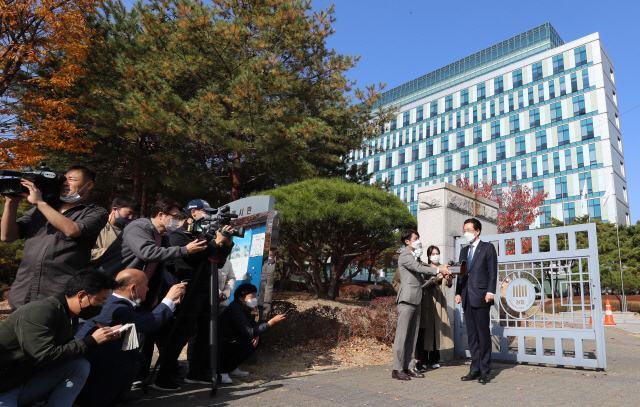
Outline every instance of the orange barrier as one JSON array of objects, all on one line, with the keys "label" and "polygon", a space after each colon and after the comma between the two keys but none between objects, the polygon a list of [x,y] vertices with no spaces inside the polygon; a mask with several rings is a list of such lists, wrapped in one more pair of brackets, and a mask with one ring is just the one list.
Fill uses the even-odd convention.
[{"label": "orange barrier", "polygon": [[611,307],[610,302],[607,298],[605,314],[605,320],[604,325],[616,325],[615,321],[614,323]]}]

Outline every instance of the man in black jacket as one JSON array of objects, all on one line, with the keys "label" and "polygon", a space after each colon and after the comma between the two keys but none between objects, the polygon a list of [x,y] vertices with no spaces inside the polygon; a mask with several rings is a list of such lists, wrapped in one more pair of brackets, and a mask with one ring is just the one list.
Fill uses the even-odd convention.
[{"label": "man in black jacket", "polygon": [[487,384],[490,380],[491,358],[490,307],[494,304],[493,300],[497,285],[497,254],[493,244],[483,242],[479,240],[482,227],[481,223],[474,217],[465,221],[464,226],[464,236],[470,245],[461,250],[459,261],[467,261],[467,274],[461,276],[457,284],[455,301],[463,306],[468,336],[468,342],[472,360],[469,374],[461,378],[462,382],[477,379],[480,383]]},{"label": "man in black jacket", "polygon": [[246,283],[241,285],[236,289],[234,299],[221,315],[220,328],[220,359],[221,383],[232,384],[229,374],[233,372],[256,351],[260,343],[260,335],[277,323],[286,319],[284,315],[276,315],[267,322],[257,323],[250,310],[258,305],[257,295],[257,289],[254,285]]},{"label": "man in black jacket", "polygon": [[[190,280],[185,297],[188,301],[181,305],[184,309],[175,323],[178,324],[173,333],[161,349],[162,360],[153,388],[169,391],[179,390],[179,386],[175,383],[171,377],[175,370],[178,358],[182,350],[195,332],[196,338],[193,343],[193,352],[189,362],[189,371],[183,382],[190,384],[211,384],[212,379],[209,373],[209,329],[211,305],[209,300],[210,292],[210,275],[208,267],[204,267],[198,272],[202,264],[206,265],[210,257],[218,258],[218,268],[222,268],[233,247],[232,237],[226,237],[218,231],[214,240],[208,242],[205,249],[196,253],[174,260],[175,274],[179,281]],[[169,243],[172,248],[184,247],[191,243],[197,233],[188,233],[190,223],[185,223],[169,236]],[[193,219],[197,220],[215,211],[205,200],[197,199],[188,203],[187,209]],[[232,232],[233,228],[225,225],[224,229]]]},{"label": "man in black jacket", "polygon": [[83,387],[89,373],[89,362],[83,358],[97,348],[100,344],[119,338],[121,333],[116,330],[122,325],[97,329],[93,334],[77,340],[73,339],[71,319],[83,318],[88,319],[100,313],[102,304],[116,284],[113,279],[95,270],[89,269],[77,272],[68,282],[65,293],[29,303],[11,314],[7,320],[0,324],[0,406],[26,406],[49,394],[48,405],[71,406],[76,397]]}]

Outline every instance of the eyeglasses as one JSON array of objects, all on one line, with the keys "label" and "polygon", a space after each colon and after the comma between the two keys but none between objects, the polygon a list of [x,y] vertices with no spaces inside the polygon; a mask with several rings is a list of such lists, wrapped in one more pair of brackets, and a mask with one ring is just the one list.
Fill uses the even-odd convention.
[{"label": "eyeglasses", "polygon": [[[96,306],[102,307],[106,301],[106,299],[100,302]],[[89,295],[88,294],[89,299],[89,303],[92,305],[93,305],[91,301],[92,298],[96,298],[97,300],[97,297]]]},{"label": "eyeglasses", "polygon": [[179,215],[179,213],[177,214],[166,214],[164,215],[169,217],[170,217],[170,218],[175,220],[179,220],[180,213]]}]

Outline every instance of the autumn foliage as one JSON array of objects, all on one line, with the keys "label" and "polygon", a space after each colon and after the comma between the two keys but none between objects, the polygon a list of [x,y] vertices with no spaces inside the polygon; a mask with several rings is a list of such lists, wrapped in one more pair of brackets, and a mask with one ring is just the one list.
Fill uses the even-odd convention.
[{"label": "autumn foliage", "polygon": [[87,71],[81,64],[86,60],[90,32],[85,23],[85,13],[95,13],[97,0],[0,0],[0,167],[11,168],[33,165],[42,159],[44,150],[87,151],[91,143],[80,137],[82,131],[70,119],[76,110],[77,99],[58,96],[63,92],[73,87],[76,80]]}]

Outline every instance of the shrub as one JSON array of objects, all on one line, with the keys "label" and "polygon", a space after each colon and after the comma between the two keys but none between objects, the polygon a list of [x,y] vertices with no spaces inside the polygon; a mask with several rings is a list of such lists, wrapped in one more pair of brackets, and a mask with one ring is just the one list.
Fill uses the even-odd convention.
[{"label": "shrub", "polygon": [[344,310],[341,315],[344,323],[345,336],[350,337],[354,337],[373,338],[385,344],[392,344],[394,339],[397,320],[397,311],[394,297],[382,297],[372,300],[370,305],[352,309]]},{"label": "shrub", "polygon": [[340,287],[339,296],[344,299],[351,300],[369,300],[370,296],[370,291],[367,289],[358,285],[344,285]]},{"label": "shrub", "polygon": [[379,297],[396,297],[397,295],[396,291],[394,290],[392,286],[385,286],[381,291]]},{"label": "shrub", "polygon": [[285,283],[285,287],[283,288],[287,291],[302,292],[308,291],[306,284],[301,282],[290,280]]},{"label": "shrub", "polygon": [[273,300],[272,303],[272,314],[276,315],[280,314],[284,314],[290,310],[294,310],[292,312],[298,311],[297,310],[297,306],[291,302],[282,300]]},{"label": "shrub", "polygon": [[272,347],[282,347],[291,348],[304,345],[305,346],[315,343],[319,343],[325,348],[333,346],[339,341],[342,336],[343,330],[343,325],[339,320],[339,315],[340,311],[338,307],[333,308],[328,306],[316,306],[300,312],[294,304],[286,301],[274,301],[274,313],[282,313],[279,311],[293,308],[295,310],[288,314],[286,320],[281,323],[275,325],[267,331],[269,340],[266,342]]}]

